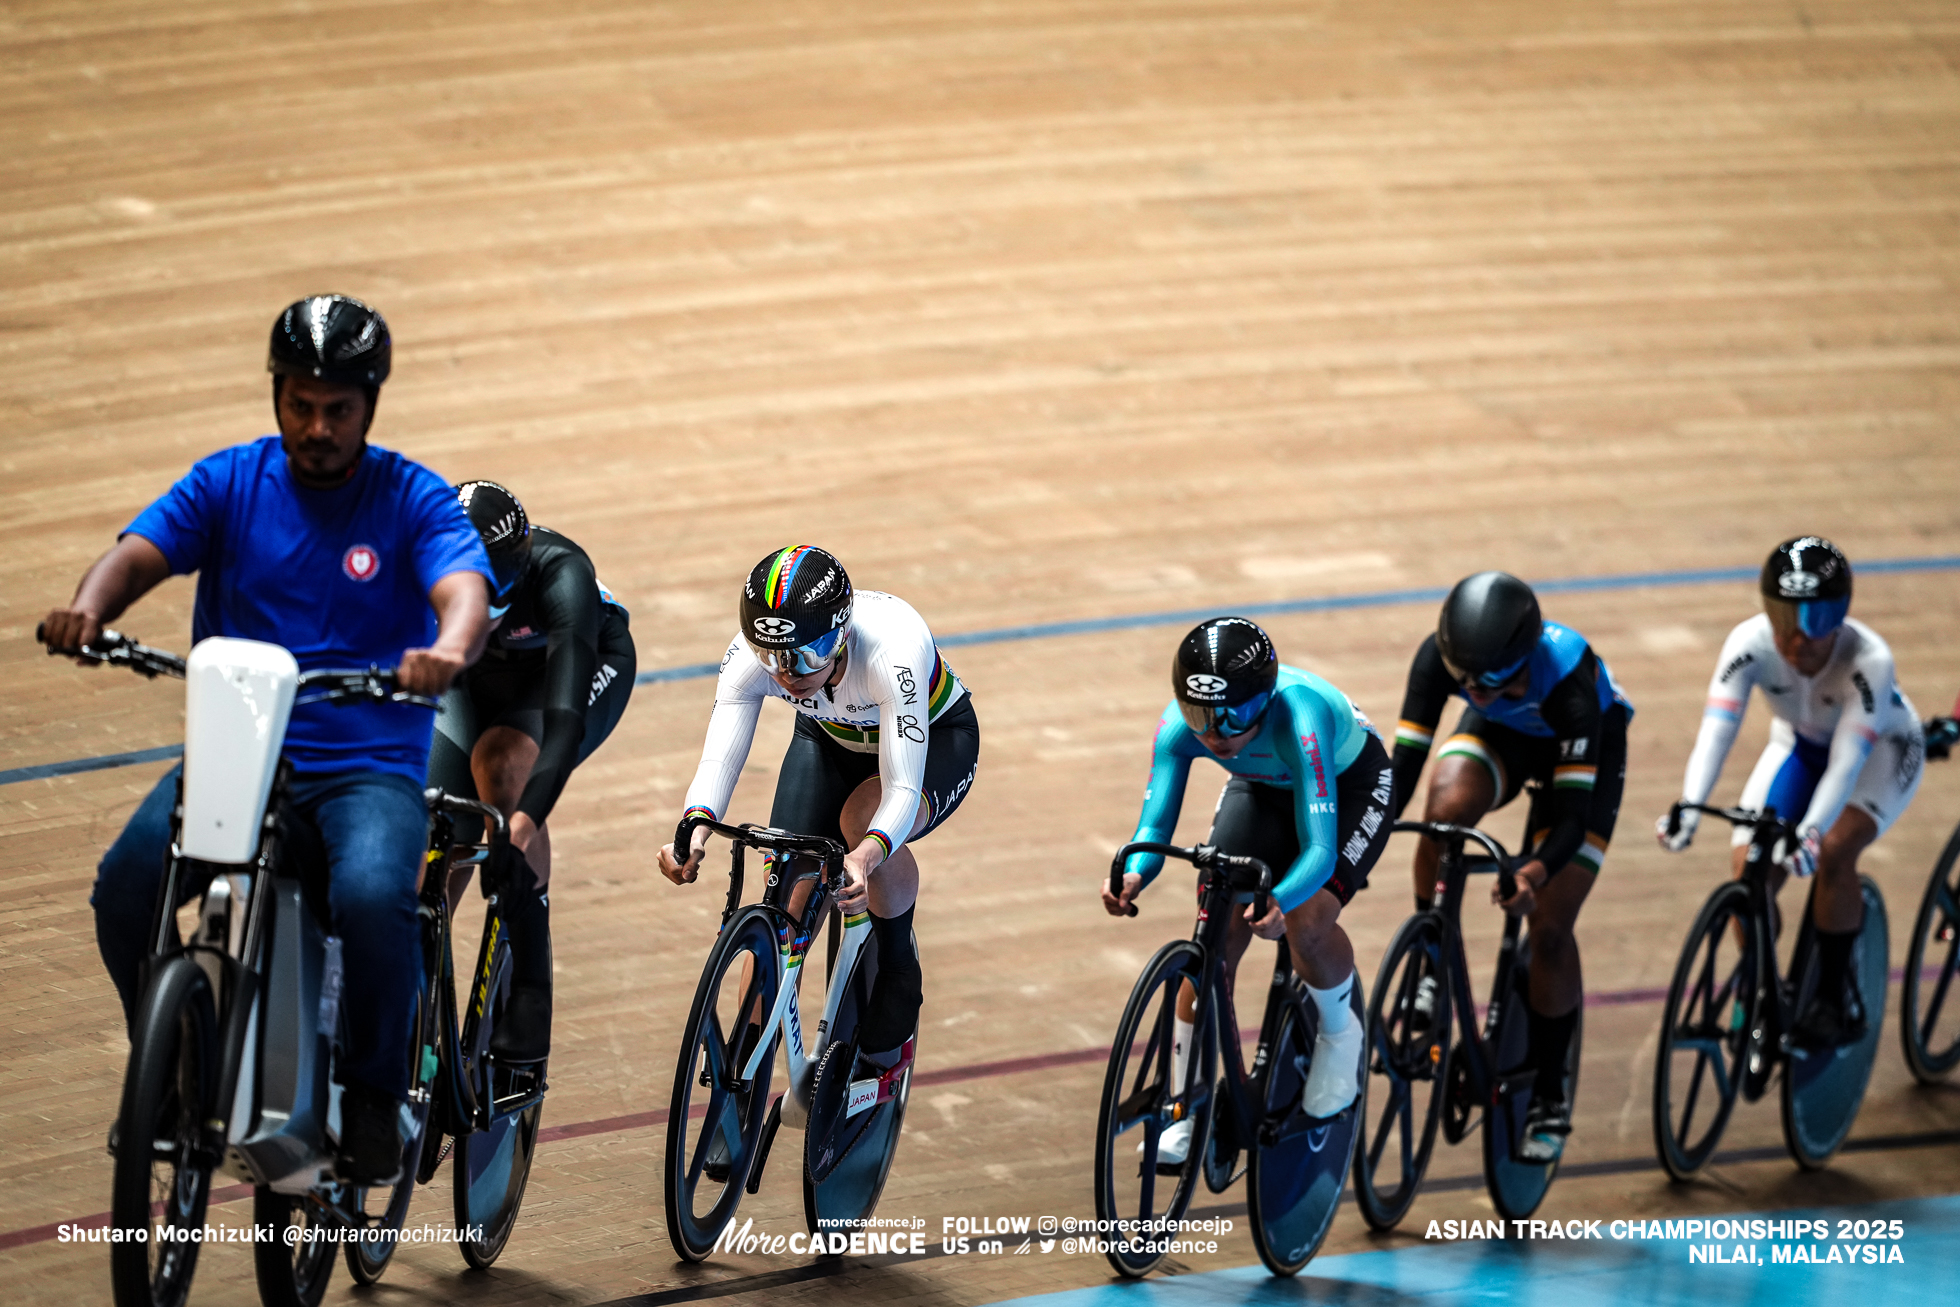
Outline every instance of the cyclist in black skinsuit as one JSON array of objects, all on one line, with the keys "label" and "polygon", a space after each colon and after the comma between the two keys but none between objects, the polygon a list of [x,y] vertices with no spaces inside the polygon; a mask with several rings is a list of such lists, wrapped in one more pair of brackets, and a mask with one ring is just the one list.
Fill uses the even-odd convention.
[{"label": "cyclist in black skinsuit", "polygon": [[[636,659],[626,611],[597,578],[589,557],[573,541],[547,528],[530,525],[521,505],[506,488],[485,480],[459,484],[458,497],[490,555],[498,592],[491,599],[492,632],[484,657],[454,684],[441,703],[430,760],[429,785],[494,804],[510,818],[512,891],[505,915],[511,930],[513,984],[507,1014],[494,1033],[492,1050],[509,1061],[539,1061],[549,1049],[552,980],[548,906],[550,842],[546,821],[574,768],[599,747],[620,720],[634,683]],[[475,838],[458,820],[458,840]]]}]

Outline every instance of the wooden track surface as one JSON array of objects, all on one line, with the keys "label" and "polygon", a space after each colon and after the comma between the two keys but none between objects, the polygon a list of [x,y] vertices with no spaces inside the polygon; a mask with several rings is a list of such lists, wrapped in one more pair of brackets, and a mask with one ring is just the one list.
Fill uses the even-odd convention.
[{"label": "wooden track surface", "polygon": [[[1536,578],[1754,564],[1783,536],[1823,532],[1857,559],[1959,553],[1960,13],[1934,3],[1327,4],[1144,2],[292,4],[0,3],[0,473],[0,768],[144,748],[182,738],[170,690],[45,660],[29,635],[121,525],[200,455],[268,429],[264,335],[287,301],[331,289],[384,310],[398,350],[372,437],[454,477],[494,476],[588,549],[631,610],[643,669],[712,660],[726,641],[740,575],[767,548],[806,539],[837,551],[860,586],[900,592],[941,631],[1440,584],[1488,566]],[[1183,892],[1160,886],[1136,922],[1109,922],[1093,902],[1098,871],[1130,827],[1175,630],[1161,628],[960,650],[985,733],[980,782],[956,820],[924,845],[925,1070],[1089,1049],[1106,1039],[1141,959],[1185,926]],[[684,1005],[712,933],[712,890],[674,891],[650,869],[694,765],[709,683],[648,685],[554,814],[559,1012],[547,1127],[664,1108]],[[125,1045],[85,905],[94,863],[160,765],[0,787],[0,1231],[101,1212]],[[1638,705],[1621,830],[1579,929],[1591,991],[1664,987],[1687,920],[1721,867],[1714,840],[1668,860],[1645,833],[1676,790],[1716,647],[1755,600],[1739,583],[1557,598],[1547,610],[1591,637]],[[383,1298],[590,1302],[785,1269],[760,1257],[676,1268],[657,1203],[662,1132],[639,1127],[546,1144],[506,1258],[481,1278],[445,1248],[404,1250]],[[921,1087],[883,1211],[927,1217],[1088,1212],[1096,1063]],[[1549,1216],[1730,1210],[1953,1190],[1960,1173],[1952,1147],[1849,1153],[1821,1177],[1755,1161],[1678,1191],[1647,1170],[1561,1180]],[[1652,1157],[1646,1103],[1656,1006],[1592,1011],[1572,1164]],[[1384,723],[1433,608],[1420,604],[1273,621],[1283,657],[1331,677]],[[968,1304],[1101,1280],[1103,1263],[1059,1255],[856,1268],[787,1293]],[[1960,687],[1953,574],[1865,577],[1855,611],[1892,640],[1905,688],[1931,713]],[[1960,778],[1935,767],[1901,826],[1869,855],[1901,950],[1927,867],[1960,809]],[[1859,1138],[1960,1128],[1960,1094],[1910,1089],[1889,1024]],[[105,1301],[106,1256],[46,1241],[0,1253],[6,1278],[38,1300]],[[1407,906],[1407,849],[1398,843],[1347,916],[1366,977]],[[153,643],[187,645],[190,584],[170,582],[123,623]],[[197,1302],[253,1301],[249,1257],[219,1248],[200,1263]],[[787,1150],[745,1213],[786,1234],[803,1220]],[[788,721],[770,713],[737,812],[764,814]],[[1475,1186],[1424,1198],[1407,1224],[1489,1210]],[[1773,1104],[1738,1109],[1731,1147],[1779,1143]],[[1198,836],[1220,773],[1200,772],[1181,835]],[[1720,794],[1737,790],[1764,730],[1757,710]],[[1202,1266],[1253,1261],[1243,1224]],[[1474,1174],[1473,1144],[1439,1156],[1437,1178]],[[1328,1249],[1373,1246],[1346,1208]],[[412,1223],[447,1212],[446,1180],[418,1198]]]}]

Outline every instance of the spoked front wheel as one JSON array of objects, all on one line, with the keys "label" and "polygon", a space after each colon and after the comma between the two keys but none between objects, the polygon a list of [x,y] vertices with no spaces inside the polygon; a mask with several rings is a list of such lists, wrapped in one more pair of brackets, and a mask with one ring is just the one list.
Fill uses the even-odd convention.
[{"label": "spoked front wheel", "polygon": [[1685,941],[1667,997],[1656,1056],[1652,1106],[1654,1136],[1660,1160],[1672,1179],[1685,1182],[1700,1171],[1717,1147],[1741,1089],[1762,990],[1749,891],[1741,882],[1729,882],[1717,888],[1702,907]]},{"label": "spoked front wheel", "polygon": [[[1294,1276],[1318,1250],[1332,1222],[1353,1160],[1361,1122],[1365,1122],[1368,1052],[1365,1041],[1346,1072],[1357,1086],[1356,1100],[1330,1119],[1311,1118],[1302,1109],[1303,1094],[1316,1046],[1318,1017],[1296,983],[1281,1000],[1284,1005],[1264,1073],[1261,1118],[1253,1139],[1248,1182],[1249,1217],[1255,1245],[1265,1266],[1275,1275]],[[1353,1022],[1360,1023],[1366,1019],[1356,986],[1349,991]]]},{"label": "spoked front wheel", "polygon": [[255,1275],[263,1307],[316,1307],[322,1301],[333,1273],[336,1245],[342,1232],[305,1199],[277,1193],[262,1186],[254,1190],[253,1218],[256,1229],[275,1232],[273,1238],[253,1241]]},{"label": "spoked front wheel", "polygon": [[401,1129],[405,1136],[399,1180],[391,1187],[356,1187],[351,1190],[350,1207],[365,1218],[362,1230],[345,1245],[345,1261],[356,1283],[367,1287],[380,1281],[399,1241],[391,1235],[403,1228],[420,1169],[423,1146],[430,1118],[438,1061],[435,1038],[434,1005],[424,994],[418,998],[411,1027],[411,1060],[410,1101],[402,1113]]},{"label": "spoked front wheel", "polygon": [[909,1095],[911,1065],[882,1068],[858,1055],[856,1034],[876,976],[876,935],[866,935],[849,976],[832,979],[844,986],[813,1082],[805,1141],[804,1190],[806,1217],[812,1232],[846,1231],[862,1223],[874,1211],[893,1164]]},{"label": "spoked front wheel", "polygon": [[216,1150],[204,1136],[203,1123],[212,1117],[220,1059],[214,1007],[208,976],[192,958],[180,955],[163,961],[146,989],[134,1028],[118,1128],[111,1221],[115,1229],[140,1232],[136,1238],[111,1245],[112,1286],[117,1307],[178,1307],[186,1300],[201,1243],[191,1236],[203,1226]]},{"label": "spoked front wheel", "polygon": [[[1124,1276],[1145,1275],[1164,1258],[1165,1223],[1180,1219],[1192,1198],[1205,1154],[1211,1110],[1208,1048],[1212,1035],[1203,1009],[1198,1014],[1183,1084],[1175,1083],[1173,1049],[1180,989],[1190,983],[1203,995],[1203,953],[1190,941],[1172,941],[1149,961],[1133,990],[1118,1027],[1106,1073],[1097,1135],[1096,1211],[1100,1222],[1131,1221],[1130,1234],[1106,1226],[1102,1235],[1111,1265]],[[1186,1120],[1191,1123],[1183,1160],[1166,1162],[1160,1155],[1167,1129]]]},{"label": "spoked front wheel", "polygon": [[1922,900],[1906,957],[1901,1010],[1901,1032],[1905,1058],[1912,1075],[1922,1083],[1937,1083],[1960,1062],[1960,999],[1952,994],[1956,971],[1960,969],[1960,830],[1958,826],[1939,858]]},{"label": "spoked front wheel", "polygon": [[[1807,1171],[1823,1168],[1849,1135],[1866,1089],[1879,1041],[1889,978],[1889,933],[1885,908],[1877,886],[1869,877],[1860,876],[1864,913],[1862,928],[1853,946],[1850,970],[1857,980],[1867,1019],[1861,1037],[1835,1048],[1813,1049],[1793,1048],[1783,1074],[1782,1111],[1786,1142],[1795,1160]],[[1796,1012],[1801,1013],[1816,981],[1814,934],[1808,907],[1795,958],[1810,961],[1798,969]]]},{"label": "spoked front wheel", "polygon": [[1368,1009],[1368,1070],[1371,1083],[1365,1095],[1364,1129],[1354,1159],[1355,1195],[1364,1219],[1377,1231],[1397,1225],[1413,1203],[1432,1152],[1441,1114],[1452,1027],[1451,990],[1445,963],[1442,925],[1434,914],[1424,913],[1409,918],[1397,933],[1378,973]]},{"label": "spoked front wheel", "polygon": [[688,1262],[706,1259],[737,1207],[760,1145],[775,1054],[773,1047],[764,1053],[753,1081],[744,1084],[739,1077],[753,1046],[753,1030],[772,1013],[781,982],[775,927],[766,911],[755,907],[739,913],[723,930],[707,960],[689,1015],[670,1102],[665,1163],[665,1207],[670,1243]]}]

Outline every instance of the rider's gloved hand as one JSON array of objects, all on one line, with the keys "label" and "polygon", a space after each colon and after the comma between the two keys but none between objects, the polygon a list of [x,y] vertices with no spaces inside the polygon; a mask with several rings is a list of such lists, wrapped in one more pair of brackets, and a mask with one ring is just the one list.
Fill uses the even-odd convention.
[{"label": "rider's gloved hand", "polygon": [[1786,862],[1787,870],[1799,877],[1809,877],[1816,871],[1821,850],[1821,832],[1813,827],[1801,832],[1798,842]]},{"label": "rider's gloved hand", "polygon": [[1669,852],[1681,852],[1690,846],[1699,823],[1701,813],[1691,810],[1681,810],[1678,815],[1678,823],[1673,833],[1669,832],[1669,816],[1663,816],[1656,821],[1656,836],[1661,846]]}]

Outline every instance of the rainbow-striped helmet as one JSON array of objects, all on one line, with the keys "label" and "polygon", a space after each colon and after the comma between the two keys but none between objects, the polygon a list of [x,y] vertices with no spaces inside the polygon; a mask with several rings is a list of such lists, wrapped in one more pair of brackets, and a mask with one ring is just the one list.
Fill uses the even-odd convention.
[{"label": "rainbow-striped helmet", "polygon": [[851,616],[854,592],[846,572],[834,556],[814,546],[798,545],[775,550],[754,566],[744,587],[740,608],[741,634],[759,660],[773,673],[801,676],[819,670],[833,659]]}]

